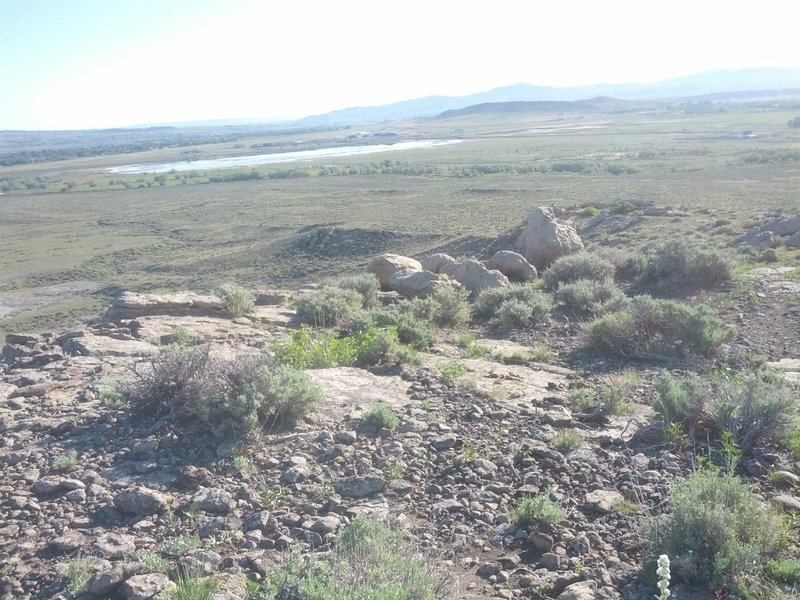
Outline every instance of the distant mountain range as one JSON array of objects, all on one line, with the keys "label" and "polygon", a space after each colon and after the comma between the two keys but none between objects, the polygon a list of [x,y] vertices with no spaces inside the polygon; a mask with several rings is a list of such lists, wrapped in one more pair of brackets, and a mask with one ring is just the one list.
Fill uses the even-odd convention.
[{"label": "distant mountain range", "polygon": [[750,69],[709,71],[693,75],[649,83],[603,84],[562,88],[521,83],[464,96],[431,96],[371,107],[353,107],[304,118],[294,123],[301,126],[339,125],[404,120],[438,115],[444,112],[487,103],[532,102],[567,102],[610,97],[623,100],[657,100],[672,101],[683,99],[738,102],[776,97],[789,98],[800,98],[800,68],[754,68]]}]

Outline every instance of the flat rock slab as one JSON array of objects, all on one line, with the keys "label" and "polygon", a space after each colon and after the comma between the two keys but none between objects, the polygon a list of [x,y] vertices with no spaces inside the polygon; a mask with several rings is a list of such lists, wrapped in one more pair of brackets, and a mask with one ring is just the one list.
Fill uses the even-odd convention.
[{"label": "flat rock slab", "polygon": [[150,354],[157,350],[157,346],[147,342],[135,339],[126,339],[87,332],[83,336],[73,338],[64,343],[64,347],[67,352],[84,356],[105,357],[113,356],[118,357],[130,357]]},{"label": "flat rock slab", "polygon": [[276,340],[275,334],[262,329],[257,329],[250,325],[238,323],[224,317],[204,316],[180,316],[154,315],[140,317],[135,320],[139,325],[136,336],[142,340],[149,340],[167,343],[173,341],[176,331],[187,333],[191,341],[222,341],[236,338],[245,341],[262,342],[268,344]]},{"label": "flat rock slab", "polygon": [[780,372],[790,381],[800,381],[800,358],[788,358],[773,362],[768,362],[767,365],[771,368]]},{"label": "flat rock slab", "polygon": [[257,306],[251,316],[258,322],[270,325],[275,325],[288,328],[298,328],[301,324],[295,310],[282,305],[267,305],[265,306]]},{"label": "flat rock slab", "polygon": [[323,408],[318,414],[325,418],[337,420],[346,415],[358,414],[377,404],[400,407],[410,402],[407,395],[410,383],[397,376],[385,375],[376,375],[362,369],[350,367],[340,367],[336,368],[311,370],[307,371],[313,382],[322,387],[324,395]]}]

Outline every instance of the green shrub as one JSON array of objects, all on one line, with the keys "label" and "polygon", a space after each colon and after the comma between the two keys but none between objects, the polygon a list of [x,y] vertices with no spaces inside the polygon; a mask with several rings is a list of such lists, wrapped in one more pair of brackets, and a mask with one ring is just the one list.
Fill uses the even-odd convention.
[{"label": "green shrub", "polygon": [[465,376],[468,372],[467,366],[462,361],[450,361],[439,366],[439,371],[443,380],[451,383]]},{"label": "green shrub", "polygon": [[581,209],[578,214],[582,217],[594,217],[599,213],[599,209],[593,206],[588,206]]},{"label": "green shrub", "polygon": [[359,274],[341,277],[334,282],[334,287],[346,290],[352,290],[357,292],[361,295],[362,308],[372,308],[378,304],[379,281],[375,275],[370,273],[361,273]]},{"label": "green shrub", "polygon": [[396,329],[398,339],[401,343],[406,344],[419,351],[424,351],[434,344],[436,340],[436,332],[427,322],[400,308],[393,307],[374,312],[372,319],[375,324],[381,327],[392,327]]},{"label": "green shrub", "polygon": [[87,584],[94,573],[100,571],[103,567],[103,561],[97,557],[87,556],[79,556],[79,557],[71,559],[64,565],[64,572],[67,579],[66,592],[74,597],[80,596],[85,592]]},{"label": "green shrub", "polygon": [[475,312],[477,317],[493,317],[490,322],[494,326],[504,329],[520,328],[535,325],[544,321],[551,316],[554,307],[551,297],[531,284],[513,284],[503,287],[486,289],[479,294],[475,306]]},{"label": "green shrub", "polygon": [[273,600],[277,598],[319,600],[434,600],[447,596],[447,579],[443,573],[437,573],[433,561],[400,531],[366,517],[358,516],[339,535],[334,553],[328,560],[312,555],[305,561],[298,551],[288,553],[281,568],[267,573],[265,580],[251,596],[252,600]]},{"label": "green shrub", "polygon": [[653,407],[666,424],[681,424],[685,430],[691,431],[707,417],[709,408],[711,388],[710,384],[691,373],[682,378],[678,378],[663,370],[656,378],[654,384],[656,395],[656,400]]},{"label": "green shrub", "polygon": [[624,307],[625,295],[616,285],[611,278],[604,281],[595,281],[582,279],[571,283],[560,284],[555,294],[557,300],[564,304],[566,308],[578,315],[599,315],[607,312],[607,306],[613,310],[619,310]]},{"label": "green shrub", "polygon": [[384,405],[376,405],[364,413],[361,420],[362,424],[367,426],[387,429],[391,430],[396,429],[399,425],[399,419],[395,413],[388,407]]},{"label": "green shrub", "polygon": [[556,290],[560,285],[573,283],[582,280],[601,282],[613,280],[616,270],[614,264],[599,256],[584,251],[564,256],[558,259],[543,273],[542,277],[546,290]]},{"label": "green shrub", "polygon": [[567,399],[571,409],[575,411],[583,412],[587,412],[591,409],[596,406],[597,402],[595,395],[590,389],[583,387],[578,388],[573,388],[568,392]]},{"label": "green shrub", "polygon": [[461,289],[449,286],[438,286],[429,297],[434,307],[431,321],[441,327],[451,327],[470,322],[471,315],[468,301],[469,291],[465,289]]},{"label": "green shrub", "polygon": [[652,282],[661,287],[689,284],[701,287],[712,287],[731,279],[733,275],[734,263],[719,251],[703,248],[691,247],[681,240],[671,240],[659,244],[649,249],[645,254],[644,262],[640,276],[642,280]]},{"label": "green shrub", "polygon": [[305,374],[291,367],[257,356],[238,356],[228,359],[212,358],[207,347],[169,348],[150,360],[146,367],[135,369],[136,379],[125,387],[124,393],[133,411],[153,418],[166,417],[175,424],[195,426],[215,435],[244,436],[259,429],[294,423],[314,408],[321,401],[321,391],[313,385]]},{"label": "green shrub", "polygon": [[655,299],[648,296],[639,296],[632,299],[624,310],[609,313],[591,322],[588,328],[591,343],[598,349],[625,357],[650,354],[665,356],[682,356],[690,352],[709,354],[723,343],[731,340],[736,332],[731,327],[725,326],[712,310],[704,305],[694,307],[674,301]]},{"label": "green shrub", "polygon": [[198,535],[196,533],[191,535],[182,535],[166,540],[162,543],[161,549],[164,554],[174,557],[179,557],[184,555],[188,552],[197,548],[201,547],[202,543]]},{"label": "green shrub", "polygon": [[612,214],[619,215],[630,214],[636,210],[636,205],[630,202],[622,202],[613,205],[608,211]]},{"label": "green shrub", "polygon": [[303,295],[295,301],[295,309],[300,320],[315,327],[332,327],[344,324],[363,310],[363,295],[355,289],[344,289],[333,286],[325,286],[319,290]]},{"label": "green shrub", "polygon": [[163,558],[160,554],[151,550],[140,549],[125,557],[125,563],[137,563],[142,565],[145,573],[155,573],[164,572],[169,568],[169,564],[167,560]]},{"label": "green shrub", "polygon": [[240,286],[233,284],[224,284],[216,291],[216,295],[220,297],[223,309],[229,314],[234,317],[240,317],[252,312],[255,306],[255,295],[250,291]]},{"label": "green shrub", "polygon": [[610,376],[605,384],[600,387],[598,393],[598,399],[603,405],[603,413],[610,415],[617,415],[630,414],[635,409],[635,404],[630,399],[635,389],[641,382],[639,377],[633,371],[628,371],[623,373]]},{"label": "green shrub", "polygon": [[566,515],[563,509],[556,503],[552,501],[546,493],[544,493],[534,496],[527,496],[522,499],[511,509],[509,516],[511,522],[520,527],[525,527],[535,523],[539,522],[547,526],[552,526],[562,521]]},{"label": "green shrub", "polygon": [[481,358],[490,352],[488,347],[477,342],[473,334],[463,334],[457,338],[457,345],[464,350],[465,355],[469,358]]},{"label": "green shrub", "polygon": [[550,298],[531,283],[513,283],[507,286],[501,287],[489,288],[481,291],[476,300],[474,307],[475,315],[480,318],[490,318],[495,316],[503,304],[508,301],[515,300],[527,304],[536,304],[541,302],[542,297]]},{"label": "green shrub", "polygon": [[670,512],[649,521],[644,531],[647,542],[647,559],[654,560],[659,554],[668,554],[675,574],[688,583],[707,584],[713,589],[738,594],[745,590],[750,583],[763,577],[768,559],[775,556],[783,546],[785,529],[780,514],[774,509],[760,502],[750,487],[731,474],[721,475],[709,469],[701,469],[673,486],[670,495]]}]

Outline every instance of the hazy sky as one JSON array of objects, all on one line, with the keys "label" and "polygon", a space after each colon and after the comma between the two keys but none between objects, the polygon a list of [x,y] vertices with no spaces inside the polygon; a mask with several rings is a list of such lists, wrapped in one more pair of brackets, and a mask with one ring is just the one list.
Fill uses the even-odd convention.
[{"label": "hazy sky", "polygon": [[0,0],[0,129],[56,129],[122,126],[146,123],[245,117],[299,117],[357,105],[374,105],[434,94],[461,95],[520,82],[562,86],[607,82],[654,81],[710,69],[773,66],[799,66],[796,15],[789,0],[668,0],[489,0],[405,0],[389,2],[375,0]]}]

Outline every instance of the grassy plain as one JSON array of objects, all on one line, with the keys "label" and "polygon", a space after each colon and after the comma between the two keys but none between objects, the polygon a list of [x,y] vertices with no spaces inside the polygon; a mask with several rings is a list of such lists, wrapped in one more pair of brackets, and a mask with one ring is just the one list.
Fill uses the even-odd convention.
[{"label": "grassy plain", "polygon": [[[262,179],[210,183],[210,177],[231,175],[234,171],[131,175],[111,174],[108,167],[184,159],[184,148],[2,168],[0,180],[14,183],[0,198],[0,332],[63,329],[98,312],[118,290],[210,289],[228,281],[250,286],[291,285],[363,268],[373,254],[386,251],[415,255],[438,250],[475,255],[499,234],[519,224],[533,207],[541,205],[600,205],[622,199],[640,199],[689,211],[690,218],[641,218],[607,234],[603,243],[629,250],[672,234],[724,245],[769,214],[800,212],[800,130],[786,127],[798,111],[761,106],[698,114],[671,112],[643,114],[485,114],[384,125],[406,137],[463,139],[462,143],[434,148],[334,158],[256,168]],[[191,148],[197,159],[265,152],[252,144],[289,144],[292,136],[248,140],[248,147],[230,143]],[[308,133],[308,142],[334,144],[350,132]],[[797,265],[797,251],[783,255]]]}]

